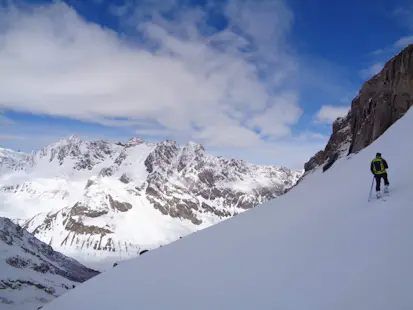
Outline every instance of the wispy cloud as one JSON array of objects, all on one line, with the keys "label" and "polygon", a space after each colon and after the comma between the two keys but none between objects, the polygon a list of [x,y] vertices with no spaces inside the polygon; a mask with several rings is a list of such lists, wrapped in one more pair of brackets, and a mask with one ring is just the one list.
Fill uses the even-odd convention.
[{"label": "wispy cloud", "polygon": [[328,105],[324,105],[320,109],[315,116],[315,118],[314,122],[317,123],[332,124],[337,118],[346,116],[349,111],[350,108],[341,106],[342,107]]},{"label": "wispy cloud", "polygon": [[287,167],[291,169],[303,169],[303,163],[307,161],[317,152],[325,148],[325,146],[328,140],[328,137],[315,134],[309,134],[293,138],[294,143],[281,141],[274,145],[265,145],[259,148],[246,148],[235,157],[232,149],[221,149],[219,148],[210,150],[210,152],[227,157],[233,157],[243,159],[256,164],[278,165]]},{"label": "wispy cloud", "polygon": [[370,78],[375,75],[377,74],[383,69],[384,65],[383,63],[375,63],[369,67],[360,71],[360,76],[363,78]]},{"label": "wispy cloud", "polygon": [[394,44],[395,47],[405,47],[405,46],[413,43],[413,35],[411,36],[406,36],[401,38],[397,41]]},{"label": "wispy cloud", "polygon": [[300,134],[297,138],[298,141],[309,141],[313,140],[314,141],[321,140],[327,142],[329,138],[329,136],[324,134],[321,134],[317,132],[306,131],[301,133]]}]

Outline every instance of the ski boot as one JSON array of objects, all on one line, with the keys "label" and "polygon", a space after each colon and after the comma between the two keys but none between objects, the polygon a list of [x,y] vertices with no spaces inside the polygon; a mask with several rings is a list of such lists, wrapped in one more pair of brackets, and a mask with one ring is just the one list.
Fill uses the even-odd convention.
[{"label": "ski boot", "polygon": [[389,194],[389,186],[387,185],[385,185],[384,190],[384,194],[387,194],[385,195]]},{"label": "ski boot", "polygon": [[376,193],[376,198],[379,199],[381,198],[381,193],[382,192],[378,191]]}]

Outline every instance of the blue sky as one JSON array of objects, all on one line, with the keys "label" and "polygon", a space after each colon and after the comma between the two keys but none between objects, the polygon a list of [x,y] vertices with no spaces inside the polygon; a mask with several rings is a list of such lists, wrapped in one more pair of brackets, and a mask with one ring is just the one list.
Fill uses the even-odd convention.
[{"label": "blue sky", "polygon": [[326,143],[334,119],[345,114],[363,82],[382,69],[384,63],[413,41],[413,4],[408,0],[345,1],[311,0],[278,0],[186,1],[170,0],[110,1],[104,0],[82,1],[0,1],[0,90],[0,147],[31,151],[70,135],[77,135],[85,139],[107,139],[124,141],[136,135],[153,142],[171,138],[183,144],[190,140],[203,144],[210,153],[244,159],[255,163],[281,165],[298,168]]}]

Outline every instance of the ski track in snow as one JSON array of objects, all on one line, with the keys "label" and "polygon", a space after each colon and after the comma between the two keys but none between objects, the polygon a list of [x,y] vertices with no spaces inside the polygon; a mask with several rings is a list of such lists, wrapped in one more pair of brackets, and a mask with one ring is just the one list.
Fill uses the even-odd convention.
[{"label": "ski track in snow", "polygon": [[[227,310],[233,309],[344,310],[407,310],[413,308],[412,289],[413,285],[412,182],[410,163],[413,144],[401,137],[410,136],[413,130],[413,109],[397,122],[370,146],[348,158],[339,159],[325,174],[319,169],[309,175],[286,195],[166,246],[149,252],[138,258],[125,261],[118,266],[90,280],[47,305],[44,310],[76,310],[150,309]],[[388,161],[391,197],[386,201],[367,201],[371,183],[370,162],[378,151],[383,153],[383,157]]]}]

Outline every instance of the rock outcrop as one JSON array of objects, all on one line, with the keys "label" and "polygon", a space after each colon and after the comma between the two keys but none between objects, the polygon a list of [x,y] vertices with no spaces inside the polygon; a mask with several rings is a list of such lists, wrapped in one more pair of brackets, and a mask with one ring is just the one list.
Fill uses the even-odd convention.
[{"label": "rock outcrop", "polygon": [[372,143],[379,137],[393,124],[404,115],[413,104],[413,44],[408,46],[401,52],[386,63],[382,71],[366,82],[364,84],[356,98],[352,102],[350,111],[346,117],[337,119],[333,125],[333,133],[324,151],[320,151],[305,164],[305,172],[307,173],[318,167],[323,166],[325,170],[329,168],[337,158],[344,155],[358,152]]},{"label": "rock outcrop", "polygon": [[353,114],[351,121],[352,135],[352,144],[350,148],[351,153],[357,152],[369,145],[385,132],[388,128],[407,112],[407,111],[413,104],[413,44],[405,48],[402,52],[386,63],[382,71],[364,84],[358,96],[353,100],[351,109]]},{"label": "rock outcrop", "polygon": [[332,124],[333,132],[324,150],[319,152],[314,156],[305,164],[304,168],[306,172],[310,171],[317,167],[336,160],[342,154],[347,150],[350,145],[351,141],[351,126],[352,112],[350,111],[345,118],[339,118]]},{"label": "rock outcrop", "polygon": [[6,304],[8,309],[26,309],[28,306],[34,309],[52,300],[83,282],[99,274],[99,272],[88,268],[84,266],[77,261],[67,257],[60,253],[55,251],[51,246],[40,241],[21,227],[7,218],[0,217],[0,308]]}]

